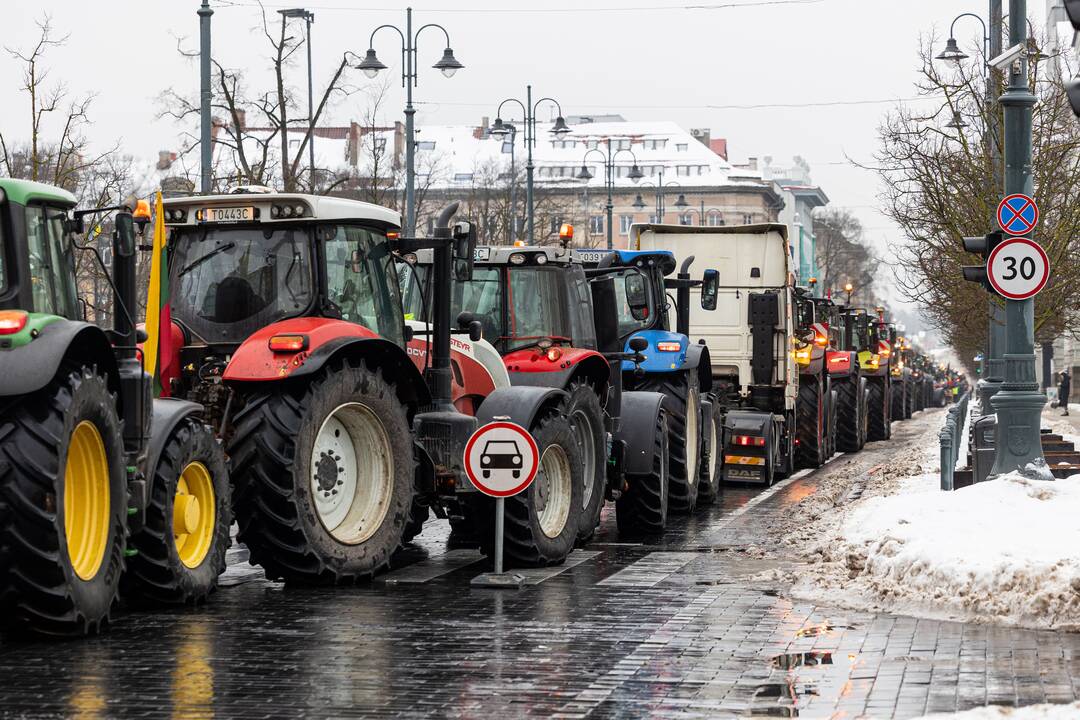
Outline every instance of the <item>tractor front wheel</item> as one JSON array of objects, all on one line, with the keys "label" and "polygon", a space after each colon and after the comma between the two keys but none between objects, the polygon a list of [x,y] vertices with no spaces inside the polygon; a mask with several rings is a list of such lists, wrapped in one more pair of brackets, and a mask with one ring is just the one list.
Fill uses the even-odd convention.
[{"label": "tractor front wheel", "polygon": [[415,464],[406,408],[380,370],[345,364],[328,370],[308,385],[275,388],[272,392],[251,398],[238,418],[229,454],[232,458],[239,540],[250,549],[250,561],[263,567],[268,578],[308,584],[346,583],[369,578],[388,567],[391,556],[401,545],[413,508]]},{"label": "tractor front wheel", "polygon": [[652,460],[652,466],[649,472],[637,474],[627,474],[625,479],[627,488],[616,502],[616,517],[619,536],[631,538],[647,535],[657,535],[664,532],[668,513],[669,467],[670,458],[668,445],[669,431],[666,411],[662,410],[658,414]]},{"label": "tractor front wheel", "polygon": [[64,366],[50,385],[18,402],[0,421],[0,625],[10,631],[59,636],[81,636],[98,632],[107,622],[116,601],[124,563],[128,501],[120,420],[106,378],[90,366]]},{"label": "tractor front wheel", "polygon": [[700,395],[697,370],[667,374],[649,380],[639,389],[664,393],[669,427],[670,472],[669,481],[669,504],[672,511],[689,514],[695,508],[698,492],[698,477],[702,436]]}]

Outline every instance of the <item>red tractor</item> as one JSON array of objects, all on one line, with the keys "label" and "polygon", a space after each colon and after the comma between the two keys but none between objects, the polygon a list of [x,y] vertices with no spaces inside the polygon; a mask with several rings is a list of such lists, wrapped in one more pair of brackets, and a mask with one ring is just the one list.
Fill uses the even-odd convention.
[{"label": "red tractor", "polygon": [[[584,471],[579,541],[588,541],[598,525],[605,497],[619,500],[619,527],[648,533],[663,530],[667,509],[659,516],[639,510],[639,504],[626,504],[634,496],[633,487],[654,486],[658,498],[666,495],[660,488],[665,473],[666,455],[662,441],[651,430],[666,424],[662,396],[655,393],[622,393],[619,366],[624,360],[636,358],[638,351],[627,352],[607,341],[615,322],[615,285],[604,278],[590,279],[568,251],[554,247],[478,247],[472,280],[455,284],[452,306],[460,328],[475,327],[501,356],[498,367],[489,367],[489,376],[496,379],[503,372],[513,386],[561,388],[568,394],[567,410],[582,452]],[[410,269],[402,277],[408,317],[428,318],[432,255],[422,252],[406,258]],[[479,372],[471,380],[463,375],[462,397],[477,397],[489,385]],[[473,343],[468,355],[488,357],[478,350],[488,343]]]},{"label": "red tractor", "polygon": [[[350,582],[387,569],[396,550],[419,525],[418,508],[474,505],[478,522],[491,522],[493,505],[475,491],[462,468],[464,444],[478,425],[505,416],[532,431],[541,452],[538,477],[528,491],[507,504],[507,552],[510,563],[542,565],[561,562],[571,550],[578,528],[571,508],[580,503],[581,454],[563,410],[566,394],[554,388],[497,388],[473,416],[460,413],[453,403],[449,294],[452,273],[471,273],[472,233],[467,223],[450,224],[457,204],[443,210],[433,239],[398,238],[399,215],[383,207],[336,198],[251,191],[235,194],[167,200],[171,283],[177,373],[169,390],[207,405],[230,455],[239,538],[270,577],[305,583]],[[405,325],[396,272],[395,251],[434,248],[436,309],[430,360],[422,372],[410,359],[407,347],[412,329]]]}]

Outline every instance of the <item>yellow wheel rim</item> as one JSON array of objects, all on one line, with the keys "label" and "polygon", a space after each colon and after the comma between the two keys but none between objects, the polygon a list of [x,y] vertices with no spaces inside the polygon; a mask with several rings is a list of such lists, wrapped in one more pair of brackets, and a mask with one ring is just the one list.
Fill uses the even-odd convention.
[{"label": "yellow wheel rim", "polygon": [[108,547],[110,510],[110,469],[102,437],[96,426],[91,421],[82,421],[76,427],[70,440],[64,476],[64,523],[68,555],[75,573],[82,581],[90,581],[96,576],[102,564]]},{"label": "yellow wheel rim", "polygon": [[207,468],[201,462],[192,462],[185,467],[177,482],[173,511],[173,525],[174,539],[179,557],[182,563],[189,568],[198,568],[205,559],[213,542],[216,517],[216,501],[212,478]]}]

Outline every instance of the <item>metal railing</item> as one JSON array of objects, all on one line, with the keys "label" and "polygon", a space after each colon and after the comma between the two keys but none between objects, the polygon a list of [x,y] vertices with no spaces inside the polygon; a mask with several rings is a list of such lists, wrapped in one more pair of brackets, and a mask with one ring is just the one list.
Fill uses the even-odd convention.
[{"label": "metal railing", "polygon": [[968,415],[970,392],[966,392],[949,408],[944,426],[939,433],[940,449],[940,481],[941,491],[954,491],[954,471],[958,458],[965,422]]}]

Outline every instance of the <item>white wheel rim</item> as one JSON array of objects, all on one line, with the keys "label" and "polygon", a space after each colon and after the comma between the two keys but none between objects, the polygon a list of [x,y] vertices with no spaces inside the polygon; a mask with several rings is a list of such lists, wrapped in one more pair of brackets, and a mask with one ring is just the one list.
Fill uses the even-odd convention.
[{"label": "white wheel rim", "polygon": [[363,404],[349,403],[337,407],[323,422],[314,441],[309,467],[311,491],[315,500],[316,512],[325,529],[339,542],[351,545],[359,544],[370,538],[382,525],[388,511],[393,493],[394,468],[392,450],[387,432],[375,412]]},{"label": "white wheel rim", "polygon": [[579,409],[574,412],[572,419],[582,456],[584,470],[583,475],[583,495],[582,508],[588,508],[594,493],[595,485],[596,459],[596,449],[594,444],[595,434],[595,429],[589,416],[584,410]]},{"label": "white wheel rim", "polygon": [[686,472],[688,485],[693,486],[697,480],[697,474],[696,470],[699,450],[699,428],[700,416],[697,397],[696,393],[691,392],[687,397],[686,416]]},{"label": "white wheel rim", "polygon": [[715,480],[718,455],[721,451],[718,445],[719,441],[715,421],[709,421],[709,427],[711,455],[708,470],[707,469],[710,485],[713,485]]},{"label": "white wheel rim", "polygon": [[537,486],[536,497],[538,520],[542,532],[549,538],[556,538],[561,535],[569,519],[572,500],[572,471],[565,451],[560,445],[549,445],[542,453],[535,482]]}]

